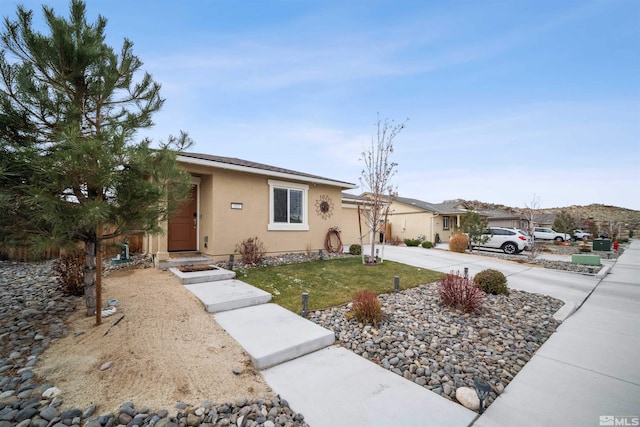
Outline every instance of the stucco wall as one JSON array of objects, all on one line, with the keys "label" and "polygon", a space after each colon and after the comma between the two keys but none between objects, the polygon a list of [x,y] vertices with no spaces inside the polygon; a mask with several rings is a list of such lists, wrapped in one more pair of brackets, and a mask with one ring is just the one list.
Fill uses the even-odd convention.
[{"label": "stucco wall", "polygon": [[433,214],[418,208],[398,203],[392,203],[390,211],[389,218],[392,228],[392,236],[402,239],[414,239],[421,235],[425,236],[427,240],[433,240],[432,227],[432,220]]},{"label": "stucco wall", "polygon": [[[200,177],[199,197],[200,221],[199,225],[198,248],[202,253],[213,257],[217,260],[224,260],[235,251],[237,244],[248,238],[257,237],[263,242],[268,254],[292,252],[304,252],[308,249],[315,252],[324,247],[325,238],[329,228],[342,225],[341,188],[321,184],[307,183],[279,178],[278,181],[297,183],[308,185],[307,200],[308,231],[268,231],[270,195],[269,177],[267,176],[229,170],[188,165],[187,170],[194,175]],[[324,217],[317,212],[316,203],[322,196],[326,196],[332,206],[331,214]],[[240,209],[233,209],[232,204],[243,207]]]},{"label": "stucco wall", "polygon": [[[358,219],[358,211],[357,204],[351,203],[342,203],[342,213],[340,226],[341,234],[341,238],[345,248],[352,244],[360,244],[360,229]],[[362,230],[363,234],[366,234],[366,227],[363,221],[362,226]],[[368,237],[364,237],[363,240],[364,244],[368,244],[369,240]]]}]

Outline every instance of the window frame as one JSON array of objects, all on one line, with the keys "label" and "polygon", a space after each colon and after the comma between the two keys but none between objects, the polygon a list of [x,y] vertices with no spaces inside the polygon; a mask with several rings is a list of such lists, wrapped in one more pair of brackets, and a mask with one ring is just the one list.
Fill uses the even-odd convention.
[{"label": "window frame", "polygon": [[443,230],[450,230],[450,216],[444,216],[442,217],[443,221]]},{"label": "window frame", "polygon": [[[309,186],[304,184],[289,182],[274,180],[268,180],[269,190],[269,216],[268,231],[309,231],[308,218],[308,194]],[[290,201],[289,195],[291,190],[302,192],[302,203],[301,207],[302,213],[302,223],[280,222],[275,222],[274,219],[275,213],[274,204],[275,198],[274,193],[275,189],[283,189],[287,190],[287,200]],[[287,217],[290,222],[290,206],[287,206]]]}]

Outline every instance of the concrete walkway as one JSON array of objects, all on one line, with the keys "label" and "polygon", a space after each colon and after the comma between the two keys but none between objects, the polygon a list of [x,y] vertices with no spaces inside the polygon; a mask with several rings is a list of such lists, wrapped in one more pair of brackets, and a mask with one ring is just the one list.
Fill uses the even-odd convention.
[{"label": "concrete walkway", "polygon": [[[264,304],[217,313],[216,318],[247,351],[258,368],[269,367],[261,372],[274,391],[286,398],[295,410],[301,412],[312,427],[337,426],[483,426],[569,426],[636,425],[640,411],[640,241],[634,240],[617,262],[609,262],[600,275],[587,275],[526,266],[489,257],[418,248],[385,247],[385,259],[444,272],[469,270],[471,275],[488,268],[495,268],[506,274],[511,288],[550,295],[564,301],[565,305],[555,316],[564,322],[518,374],[485,413],[481,416],[338,346],[328,346],[332,340],[326,330],[292,313],[274,309],[274,304]],[[318,337],[318,343],[297,353],[298,346],[303,346],[311,328]],[[212,297],[212,289],[200,284],[187,286],[195,293]],[[603,416],[612,416],[629,424],[600,424]],[[287,337],[289,344],[269,346],[282,337]],[[282,346],[288,348],[285,357]]]}]

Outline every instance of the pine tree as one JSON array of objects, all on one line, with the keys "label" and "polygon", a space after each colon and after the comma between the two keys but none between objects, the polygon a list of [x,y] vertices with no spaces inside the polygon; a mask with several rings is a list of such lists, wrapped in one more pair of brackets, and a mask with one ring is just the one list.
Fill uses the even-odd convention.
[{"label": "pine tree", "polygon": [[81,0],[71,0],[69,19],[55,15],[53,8],[42,6],[48,33],[42,34],[32,29],[32,12],[18,5],[16,21],[5,18],[4,30],[0,35],[0,143],[0,207],[8,213],[0,222],[4,243],[23,241],[35,248],[54,244],[68,248],[83,242],[85,253],[85,297],[88,317],[96,313],[96,256],[103,240],[135,232],[161,233],[159,222],[167,219],[188,194],[189,175],[176,164],[176,151],[186,148],[191,142],[184,132],[153,148],[149,140],[134,142],[136,131],[153,125],[151,117],[163,104],[158,83],[147,73],[141,73],[142,61],[132,53],[133,42],[125,39],[118,55],[105,41],[106,19],[100,15],[95,23],[87,23],[85,5]]}]

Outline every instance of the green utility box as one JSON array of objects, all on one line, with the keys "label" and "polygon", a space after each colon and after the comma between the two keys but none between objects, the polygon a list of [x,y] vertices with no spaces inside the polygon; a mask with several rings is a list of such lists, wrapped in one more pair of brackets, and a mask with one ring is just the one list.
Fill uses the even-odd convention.
[{"label": "green utility box", "polygon": [[572,263],[576,264],[589,265],[601,265],[600,258],[600,256],[596,255],[577,254],[573,254],[572,257]]},{"label": "green utility box", "polygon": [[611,251],[612,247],[612,243],[611,239],[594,239],[593,242],[593,250],[596,251]]}]

